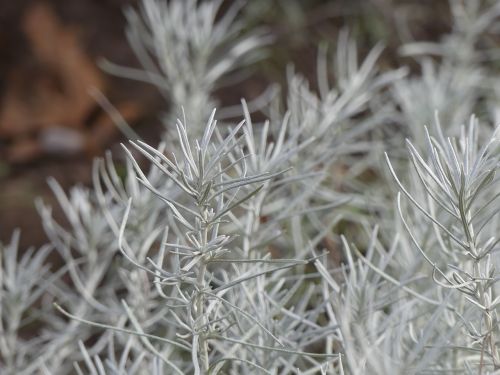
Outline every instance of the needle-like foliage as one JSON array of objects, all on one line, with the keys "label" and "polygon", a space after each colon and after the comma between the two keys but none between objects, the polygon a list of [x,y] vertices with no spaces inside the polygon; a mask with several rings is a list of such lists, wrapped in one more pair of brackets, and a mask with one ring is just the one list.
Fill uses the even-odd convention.
[{"label": "needle-like foliage", "polygon": [[[171,104],[164,122],[166,131],[154,145],[136,139],[123,146],[122,166],[108,153],[94,164],[91,187],[76,186],[66,191],[52,178],[48,182],[65,216],[65,224],[55,218],[51,206],[36,202],[49,243],[40,249],[20,252],[18,231],[0,251],[0,373],[9,375],[52,374],[104,375],[227,374],[500,374],[498,260],[500,221],[500,129],[488,126],[498,118],[497,48],[493,38],[498,30],[499,5],[488,1],[449,1],[454,27],[439,43],[413,42],[401,45],[401,53],[417,58],[418,73],[405,68],[383,69],[378,62],[383,50],[379,44],[359,60],[357,47],[345,30],[338,34],[336,49],[319,48],[316,91],[304,77],[289,68],[283,93],[284,105],[266,94],[254,101],[215,111],[215,90],[245,77],[249,64],[264,57],[263,46],[273,43],[269,33],[247,28],[243,2],[144,0],[139,10],[127,10],[129,43],[145,69],[139,70],[103,64],[114,73],[155,84]],[[269,118],[259,123],[252,112],[259,107]],[[240,118],[235,123],[221,122],[230,116]],[[63,266],[51,267],[49,259]]]}]

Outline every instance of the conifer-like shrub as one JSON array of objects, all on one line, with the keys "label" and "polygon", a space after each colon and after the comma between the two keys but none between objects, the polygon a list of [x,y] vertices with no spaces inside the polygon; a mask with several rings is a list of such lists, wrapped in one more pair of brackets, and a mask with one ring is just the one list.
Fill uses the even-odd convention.
[{"label": "conifer-like shrub", "polygon": [[[114,74],[155,84],[168,100],[170,111],[163,117],[165,130],[152,145],[135,138],[123,146],[126,173],[119,172],[111,152],[94,162],[92,187],[76,186],[66,192],[53,178],[48,181],[68,223],[57,222],[48,204],[36,202],[49,243],[39,249],[19,249],[19,231],[0,251],[0,373],[5,375],[58,374],[124,375],[203,374],[500,374],[499,282],[500,278],[500,129],[498,125],[498,41],[499,3],[479,0],[450,1],[453,29],[439,42],[414,41],[402,43],[400,53],[415,60],[413,69],[380,67],[381,44],[361,55],[347,29],[339,33],[335,47],[320,46],[315,84],[289,68],[282,91],[268,90],[256,99],[231,108],[220,106],[214,93],[220,85],[232,84],[273,50],[274,36],[270,30],[248,28],[244,3],[223,6],[222,1],[143,0],[139,9],[129,9],[127,36],[144,70],[138,70],[105,62],[103,67]],[[59,270],[49,266],[48,255],[57,254],[65,263]]]}]

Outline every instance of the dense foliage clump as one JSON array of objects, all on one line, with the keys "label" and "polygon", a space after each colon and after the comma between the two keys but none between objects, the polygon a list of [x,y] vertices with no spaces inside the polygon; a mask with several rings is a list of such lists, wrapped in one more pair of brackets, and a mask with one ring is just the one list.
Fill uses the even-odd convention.
[{"label": "dense foliage clump", "polygon": [[[249,104],[242,99],[238,124],[217,113],[234,113],[234,108],[213,109],[217,104],[214,92],[226,80],[234,82],[250,65],[265,58],[265,49],[273,46],[273,34],[246,26],[239,3],[220,10],[221,1],[172,1],[144,0],[140,11],[128,11],[130,43],[145,69],[140,71],[105,63],[111,72],[155,84],[169,100],[172,110],[164,117],[165,130],[156,146],[135,139],[123,147],[127,160],[125,174],[118,171],[110,154],[94,163],[92,188],[78,186],[65,193],[54,179],[49,182],[69,224],[61,225],[53,218],[50,206],[37,202],[49,243],[41,249],[19,253],[17,231],[0,254],[0,373],[5,374],[273,374],[500,374],[499,281],[500,215],[500,129],[494,127],[499,112],[497,80],[499,4],[486,1],[450,1],[454,27],[440,42],[405,42],[400,51],[417,62],[418,74],[404,67],[382,70],[378,62],[383,48],[378,44],[360,61],[355,43],[346,30],[340,33],[334,52],[319,48],[317,90],[311,89],[306,79],[290,70],[280,96],[270,89]],[[54,252],[65,261],[58,271],[49,267],[48,256]],[[253,120],[256,110],[268,115],[263,123]]]}]

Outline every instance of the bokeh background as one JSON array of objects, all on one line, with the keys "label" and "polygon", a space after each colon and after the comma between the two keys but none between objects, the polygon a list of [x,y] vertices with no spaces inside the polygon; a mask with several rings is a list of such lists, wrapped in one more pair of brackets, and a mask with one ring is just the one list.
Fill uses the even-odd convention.
[{"label": "bokeh background", "polygon": [[[125,33],[126,24],[123,9],[139,6],[139,0],[0,0],[0,241],[8,242],[15,227],[22,229],[22,247],[44,244],[45,238],[34,201],[40,198],[54,207],[55,216],[64,224],[64,219],[46,182],[53,175],[66,190],[76,184],[90,184],[92,160],[110,149],[120,158],[119,143],[126,139],[90,93],[89,89],[103,93],[141,137],[152,144],[158,143],[161,130],[160,115],[168,106],[154,88],[142,83],[115,77],[100,69],[99,62],[105,59],[121,65],[137,67],[138,63],[128,45]],[[347,28],[355,38],[362,54],[380,41],[387,46],[379,63],[384,70],[405,64],[418,69],[399,55],[398,48],[402,43],[414,40],[437,40],[451,29],[447,0],[251,0],[243,9],[240,15],[249,28],[266,27],[276,40],[268,49],[268,57],[254,66],[251,75],[236,86],[229,86],[217,92],[217,99],[224,105],[238,104],[242,97],[249,99],[256,97],[272,83],[285,84],[286,67],[293,63],[296,70],[314,82],[317,51],[319,43],[335,44],[339,30]],[[231,4],[226,1],[221,9]]]}]

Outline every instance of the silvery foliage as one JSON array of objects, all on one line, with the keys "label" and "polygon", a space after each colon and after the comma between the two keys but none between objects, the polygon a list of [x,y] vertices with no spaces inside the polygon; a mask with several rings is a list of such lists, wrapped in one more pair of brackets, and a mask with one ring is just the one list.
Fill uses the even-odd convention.
[{"label": "silvery foliage", "polygon": [[477,120],[473,117],[459,139],[445,137],[438,122],[432,136],[427,132],[427,144],[419,150],[411,141],[407,141],[409,158],[413,168],[412,173],[401,176],[396,173],[390,159],[386,156],[390,171],[401,193],[397,199],[399,220],[395,219],[396,233],[390,245],[381,240],[378,227],[371,231],[369,244],[364,253],[343,237],[343,243],[346,259],[341,275],[331,272],[320,258],[315,265],[323,277],[323,292],[330,320],[336,324],[337,330],[329,345],[342,347],[341,365],[338,369],[339,373],[360,374],[412,374],[454,372],[471,374],[484,373],[498,373],[498,280],[496,254],[499,249],[498,229],[500,224],[498,201],[500,188],[497,171],[500,166],[500,149],[499,128],[484,137],[479,137]]},{"label": "silvery foliage", "polygon": [[[123,311],[122,298],[132,306],[138,306],[148,312],[157,308],[154,299],[155,294],[144,275],[134,269],[129,273],[124,272],[129,264],[116,256],[118,250],[117,239],[119,229],[114,219],[124,213],[129,198],[134,196],[135,227],[130,229],[128,243],[134,247],[137,258],[143,259],[161,233],[157,226],[162,223],[161,212],[154,209],[155,205],[147,191],[142,191],[139,182],[132,177],[132,165],[128,164],[129,176],[123,181],[119,178],[108,154],[107,160],[96,163],[94,174],[95,185],[93,189],[76,186],[66,195],[55,181],[49,181],[70,225],[63,229],[52,216],[50,207],[40,203],[39,208],[45,230],[52,244],[66,265],[69,281],[59,284],[53,292],[57,301],[67,306],[69,312],[78,316],[91,316],[94,321],[122,326],[126,323],[120,315]],[[46,356],[38,358],[49,371],[71,372],[73,360],[78,360],[81,356],[75,352],[74,343],[79,340],[84,341],[96,336],[96,330],[90,326],[81,324],[77,321],[69,321],[53,318],[54,330],[61,333],[46,345]],[[100,352],[107,344],[110,334],[105,334],[93,346],[92,353]],[[152,171],[149,178],[154,179],[159,177]],[[103,192],[101,181],[106,184],[107,192]]]},{"label": "silvery foliage", "polygon": [[[341,221],[359,222],[367,220],[366,213],[380,209],[381,202],[373,199],[367,193],[366,186],[359,177],[364,173],[378,167],[376,153],[382,150],[383,142],[374,137],[374,133],[386,122],[392,122],[396,114],[393,104],[386,95],[385,89],[404,77],[406,73],[406,69],[390,70],[382,73],[376,63],[383,49],[382,45],[376,45],[360,63],[356,46],[346,30],[342,30],[339,35],[335,53],[329,54],[324,45],[319,49],[317,71],[318,94],[310,89],[307,80],[299,74],[289,71],[286,104],[288,111],[290,132],[299,140],[308,138],[315,140],[307,147],[301,148],[300,152],[292,159],[294,170],[312,174],[308,181],[309,186],[316,185],[316,189],[305,189],[302,196],[291,190],[281,193],[282,200],[291,195],[301,201],[304,208],[313,207],[316,200],[324,203],[331,201],[336,197],[349,201],[351,209],[336,211],[334,217],[325,216],[333,211],[316,211],[308,216],[312,224],[308,224],[300,217],[292,218],[294,243],[303,245],[310,240],[300,237],[304,230],[311,225],[322,228],[312,244],[316,245],[320,239],[331,232],[331,228]],[[279,118],[285,116],[275,107],[271,112],[271,117]]]},{"label": "silvery foliage", "polygon": [[[498,249],[498,207],[495,202],[498,195],[498,178],[494,175],[499,166],[498,130],[480,144],[478,137],[476,120],[473,118],[459,140],[445,138],[438,127],[436,138],[427,135],[427,156],[423,157],[412,143],[408,142],[410,157],[415,169],[414,183],[420,182],[420,189],[409,189],[395,176],[400,189],[420,214],[405,212],[398,196],[398,204],[402,222],[412,241],[428,264],[432,266],[432,280],[444,291],[451,290],[447,305],[450,312],[448,322],[449,327],[455,325],[464,330],[458,342],[450,341],[449,347],[459,354],[447,363],[452,368],[479,368],[488,371],[498,370],[497,348],[493,337],[498,334],[496,326],[496,279],[494,254]],[[426,225],[422,218],[427,219],[430,225]]]},{"label": "silvery foliage", "polygon": [[24,334],[29,327],[37,326],[44,323],[46,316],[50,311],[50,299],[43,298],[41,304],[39,301],[51,287],[51,283],[55,281],[58,275],[51,275],[46,259],[51,249],[50,245],[45,246],[37,251],[33,248],[28,250],[18,259],[19,250],[18,246],[20,234],[17,230],[13,235],[10,243],[6,245],[0,245],[0,359],[0,372],[7,374],[16,374],[18,369],[22,369],[42,355],[46,344],[51,341],[49,336],[41,334],[37,337],[26,338]]},{"label": "silvery foliage", "polygon": [[[268,213],[269,224],[265,230],[259,229],[260,220],[259,209],[262,200],[267,197],[261,193],[284,183],[293,183],[298,177],[281,177],[286,171],[255,173],[250,172],[243,149],[236,137],[244,122],[233,129],[225,139],[212,140],[216,130],[213,116],[207,125],[204,138],[190,145],[183,122],[177,123],[182,158],[173,156],[171,161],[161,152],[143,143],[132,143],[133,147],[148,157],[165,178],[160,185],[144,174],[134,161],[135,172],[144,187],[159,197],[168,207],[167,223],[157,258],[137,258],[125,235],[128,229],[132,198],[128,201],[118,235],[119,248],[126,259],[153,278],[157,293],[165,302],[150,316],[140,316],[124,301],[123,306],[136,334],[141,336],[144,346],[158,356],[169,369],[177,373],[206,373],[210,369],[216,373],[228,367],[242,373],[253,373],[258,369],[271,372],[281,367],[284,374],[295,368],[319,369],[329,356],[300,350],[324,339],[325,330],[316,323],[322,311],[322,305],[315,309],[309,307],[310,300],[303,295],[302,302],[289,311],[291,300],[296,297],[297,290],[305,285],[303,276],[299,274],[287,281],[287,268],[308,264],[307,249],[302,249],[302,259],[273,259],[262,255],[262,249],[267,247],[279,233],[280,218],[273,219],[272,213]],[[288,159],[279,157],[285,132],[276,144],[276,153],[267,153],[267,166],[277,168]],[[265,138],[259,139],[259,146],[253,142],[254,136],[247,127],[244,138],[245,149],[255,149],[264,143]],[[158,338],[148,334],[149,330],[165,333]],[[83,322],[80,318],[60,308],[63,313]],[[237,241],[236,235],[241,236],[240,246],[230,244]],[[84,322],[91,326],[104,325],[89,321]],[[312,284],[307,294],[312,297],[314,288]],[[111,328],[118,331],[125,331],[121,326]],[[163,346],[153,345],[156,341],[167,344]],[[296,152],[292,149],[285,154],[289,156]],[[144,308],[145,300],[138,308]],[[144,328],[143,321],[150,322]]]},{"label": "silvery foliage", "polygon": [[425,201],[420,201],[397,180],[401,190],[423,216],[432,223],[435,235],[434,242],[417,238],[413,232],[411,223],[406,219],[399,203],[403,223],[415,245],[432,268],[433,281],[443,288],[457,291],[461,300],[454,302],[454,312],[459,318],[469,312],[468,319],[462,322],[466,340],[462,337],[461,345],[465,347],[465,354],[460,358],[469,369],[476,366],[487,371],[499,370],[500,365],[496,339],[499,333],[497,312],[498,298],[495,254],[499,249],[498,229],[500,222],[497,200],[500,191],[497,171],[500,166],[500,150],[499,127],[480,144],[477,128],[477,122],[473,117],[468,127],[463,129],[460,139],[446,139],[440,131],[434,139],[427,135],[428,149],[428,156],[424,159],[411,143],[408,143],[411,159],[419,179],[425,191]]},{"label": "silvery foliage", "polygon": [[[141,57],[153,55],[160,66],[144,59],[146,71],[120,70],[124,75],[155,82],[178,104],[184,103],[185,118],[176,122],[174,135],[155,148],[137,140],[126,147],[125,174],[114,165],[110,154],[95,163],[92,188],[77,186],[65,193],[55,181],[49,182],[65,214],[67,225],[59,225],[48,206],[37,203],[51,245],[17,259],[17,233],[2,252],[0,267],[0,371],[7,374],[159,374],[174,373],[369,374],[498,373],[497,261],[499,217],[498,134],[472,120],[468,127],[460,127],[468,114],[456,106],[461,102],[468,111],[477,109],[482,98],[494,114],[494,90],[486,85],[494,69],[478,57],[485,55],[475,47],[487,28],[495,32],[498,5],[481,9],[476,1],[451,3],[458,26],[449,37],[429,50],[426,44],[418,52],[442,51],[441,61],[423,62],[424,75],[404,78],[402,70],[380,74],[375,64],[381,47],[373,49],[359,66],[355,45],[342,33],[331,66],[323,49],[317,62],[319,94],[314,93],[300,75],[290,74],[286,110],[270,107],[270,121],[254,125],[249,104],[242,103],[243,122],[232,126],[217,126],[214,112],[205,123],[215,82],[181,81],[178,91],[173,90],[176,74],[155,48],[192,36],[185,30],[214,31],[216,8],[219,2],[144,2],[144,18],[130,12],[132,44]],[[384,172],[377,164],[384,139],[377,140],[377,126],[384,122],[406,123],[407,151],[392,145]],[[389,186],[362,195],[364,170],[389,175],[400,192],[394,212],[390,210]],[[344,220],[356,222],[356,238],[335,238],[331,229]],[[332,250],[342,246],[346,261],[337,269],[322,251],[325,246]],[[427,131],[423,126],[437,105],[446,120]],[[52,247],[65,264],[60,271],[52,272],[46,259]],[[467,53],[454,58],[450,40],[468,44]],[[24,339],[23,328],[37,323],[41,332],[36,338]],[[369,211],[381,214],[380,225],[372,229]],[[152,166],[146,174],[137,157],[144,156]],[[160,15],[173,18],[174,29],[161,22]],[[202,53],[199,67],[208,67]],[[481,16],[460,17],[462,11]],[[464,86],[464,94],[449,88]],[[189,97],[187,89],[202,95]]]},{"label": "silvery foliage", "polygon": [[[245,24],[239,16],[243,2],[235,2],[221,15],[222,0],[203,1],[193,0],[181,1],[143,0],[139,11],[132,9],[126,10],[128,40],[143,69],[136,69],[117,66],[106,61],[103,66],[112,73],[126,77],[141,80],[155,85],[170,103],[170,109],[165,124],[175,123],[176,119],[182,116],[181,107],[183,108],[190,122],[202,131],[196,136],[201,136],[205,120],[217,103],[212,95],[215,90],[226,85],[233,85],[245,77],[245,71],[241,69],[263,58],[265,54],[263,47],[272,41],[270,34],[264,30],[244,31]],[[262,97],[256,99],[256,106],[267,98],[272,92],[265,92]],[[218,111],[232,113],[235,109],[227,108]],[[170,136],[177,136],[175,131]]]},{"label": "silvery foliage", "polygon": [[[124,257],[154,280],[159,296],[169,302],[145,328],[127,303],[124,307],[136,333],[146,334],[153,326],[152,332],[164,332],[160,339],[168,345],[154,347],[157,338],[142,336],[143,345],[162,359],[165,366],[180,373],[212,370],[243,373],[268,372],[272,373],[317,372],[331,364],[327,357],[335,354],[332,347],[317,359],[313,353],[305,354],[305,350],[315,344],[319,345],[335,333],[321,322],[325,306],[318,297],[318,285],[306,281],[306,275],[298,271],[312,261],[312,251],[334,222],[333,216],[326,222],[319,215],[344,202],[346,197],[328,188],[327,184],[335,153],[323,155],[305,153],[304,149],[326,138],[344,148],[340,154],[349,154],[349,145],[357,137],[347,134],[344,143],[340,124],[330,119],[330,126],[336,137],[325,136],[329,131],[327,126],[314,136],[314,122],[310,121],[299,127],[291,111],[277,123],[266,122],[258,130],[252,123],[247,107],[243,104],[246,121],[229,130],[226,137],[216,128],[213,116],[206,125],[204,136],[196,142],[189,141],[189,128],[182,122],[177,122],[178,142],[159,150],[140,142],[130,144],[133,149],[147,157],[164,178],[155,180],[144,174],[138,164],[134,163],[135,172],[144,189],[158,195],[164,206],[155,201],[157,209],[165,213],[166,221],[161,228],[167,227],[157,259],[144,261],[134,257],[134,249],[128,243],[130,221],[133,217],[134,197],[120,215],[127,217],[120,225],[115,218],[108,219],[118,233],[120,247]],[[370,60],[362,65],[363,75],[352,74],[350,90],[360,78],[370,82],[373,65]],[[360,108],[339,106],[344,121],[366,109],[366,101],[361,101]],[[383,85],[368,85],[358,85],[359,93],[367,88],[378,91]],[[278,260],[265,255],[269,250],[282,257]],[[99,360],[87,361],[87,366],[98,366]],[[109,194],[116,195],[112,186],[108,186]],[[327,107],[318,99],[323,112]],[[294,194],[298,199],[283,199]]]},{"label": "silvery foliage", "polygon": [[[342,274],[335,279],[327,268],[318,261],[317,266],[323,277],[323,294],[328,303],[328,312],[330,320],[336,323],[338,341],[331,339],[331,346],[341,346],[342,362],[340,373],[355,374],[382,374],[386,373],[403,374],[436,373],[441,369],[440,365],[447,363],[445,346],[449,337],[455,333],[453,329],[442,331],[444,319],[441,315],[444,311],[443,299],[432,298],[426,294],[415,291],[415,283],[420,283],[424,276],[413,276],[407,279],[393,277],[392,269],[398,266],[396,258],[402,244],[396,239],[389,249],[385,248],[377,238],[377,228],[371,234],[368,251],[363,256],[355,245],[343,240],[347,260],[342,269]],[[411,288],[407,285],[412,281]]]},{"label": "silvery foliage", "polygon": [[[343,354],[339,373],[362,374],[413,374],[451,372],[472,374],[485,373],[498,373],[496,348],[497,322],[495,255],[498,250],[498,177],[494,174],[499,165],[498,130],[494,133],[484,123],[480,126],[473,117],[468,127],[463,126],[472,110],[478,110],[486,121],[496,121],[495,106],[494,43],[489,51],[482,50],[486,33],[498,31],[498,4],[489,5],[484,2],[450,2],[457,26],[448,38],[437,44],[418,44],[418,52],[424,54],[422,75],[414,75],[396,82],[392,89],[395,101],[402,109],[398,121],[404,126],[403,132],[410,137],[406,154],[399,148],[396,141],[388,142],[390,149],[390,168],[378,172],[397,182],[394,187],[404,191],[410,206],[414,203],[418,208],[412,209],[400,199],[399,207],[393,214],[384,195],[376,195],[385,206],[379,228],[365,230],[372,234],[367,247],[360,250],[348,239],[343,239],[346,261],[344,275],[335,277],[318,259],[317,266],[323,275],[324,297],[330,301],[329,314],[331,321],[337,323],[340,342],[331,341],[331,346],[339,345]],[[465,48],[449,45],[450,41],[467,45],[465,56],[453,57],[452,53],[462,53]],[[457,244],[456,239],[479,252],[473,256]],[[463,212],[464,221],[456,220],[465,205],[468,212]],[[440,61],[428,54],[441,52]],[[434,127],[428,132],[423,126],[427,123]],[[472,244],[466,237],[474,232]],[[449,133],[459,138],[445,138]]]},{"label": "silvery foliage", "polygon": [[[355,47],[344,35],[338,47],[338,61],[344,73],[332,88],[324,86],[319,98],[300,83],[300,93],[291,88],[289,96],[290,111],[262,125],[252,124],[249,107],[243,102],[245,122],[230,130],[217,130],[213,117],[205,128],[194,122],[192,129],[183,122],[177,122],[177,142],[162,143],[157,149],[140,142],[131,144],[125,178],[120,177],[109,156],[94,165],[94,188],[75,187],[66,195],[54,180],[50,182],[70,226],[61,227],[52,216],[50,207],[39,203],[44,226],[52,244],[67,265],[67,280],[58,283],[51,291],[62,313],[49,320],[53,332],[42,356],[28,366],[16,369],[11,373],[31,373],[35,367],[46,373],[70,373],[73,360],[78,372],[103,373],[177,373],[206,372],[208,367],[215,372],[315,373],[332,367],[336,357],[334,348],[306,353],[311,348],[321,348],[323,342],[334,335],[333,328],[323,322],[325,304],[321,302],[318,284],[306,281],[318,277],[315,273],[303,274],[314,257],[313,250],[336,222],[334,207],[346,202],[349,196],[329,187],[333,165],[338,157],[369,149],[369,143],[357,140],[378,123],[364,114],[381,104],[371,100],[400,73],[378,76],[375,64],[380,48],[375,49],[358,68]],[[154,166],[147,174],[142,172],[132,153],[145,155]],[[355,115],[365,123],[360,129],[349,131]],[[304,151],[316,144],[325,151],[311,154]],[[306,101],[314,100],[315,106],[308,110]],[[204,133],[197,143],[191,140]],[[65,322],[64,315],[75,318]],[[316,130],[317,119],[323,125]]]},{"label": "silvery foliage", "polygon": [[478,112],[483,120],[498,121],[497,79],[498,71],[495,63],[498,59],[500,51],[494,41],[499,32],[498,24],[500,13],[500,4],[495,1],[472,0],[470,1],[449,1],[452,20],[452,30],[438,42],[409,41],[400,48],[401,55],[414,57],[421,66],[421,76],[405,78],[393,87],[394,100],[401,106],[407,134],[411,135],[412,139],[420,145],[425,143],[424,125],[431,125],[434,121],[434,111],[438,112],[442,123],[449,135],[458,136],[460,132],[460,125],[466,123],[471,113]]}]

